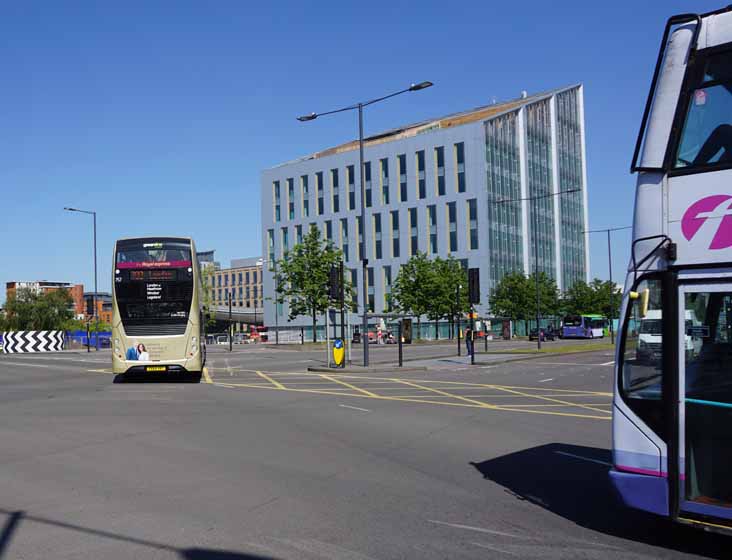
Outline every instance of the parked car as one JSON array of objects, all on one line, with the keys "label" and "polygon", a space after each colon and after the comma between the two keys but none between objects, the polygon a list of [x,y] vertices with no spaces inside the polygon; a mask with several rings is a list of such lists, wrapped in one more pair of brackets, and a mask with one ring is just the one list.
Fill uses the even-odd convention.
[{"label": "parked car", "polygon": [[[546,341],[553,341],[556,339],[557,335],[556,331],[551,328],[540,328],[541,336],[541,340]],[[536,329],[532,329],[529,334],[529,340],[537,340],[539,331]]]}]

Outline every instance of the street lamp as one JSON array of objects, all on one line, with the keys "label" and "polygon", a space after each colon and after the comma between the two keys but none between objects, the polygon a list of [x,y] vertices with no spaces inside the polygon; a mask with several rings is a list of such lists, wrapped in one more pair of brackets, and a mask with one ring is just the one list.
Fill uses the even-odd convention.
[{"label": "street lamp", "polygon": [[[540,318],[541,320],[540,301],[539,266],[538,257],[538,238],[535,236],[538,228],[538,213],[537,208],[533,208],[534,217],[532,231],[534,238],[534,268],[536,295],[536,311],[537,333],[537,349],[541,351]],[[581,191],[580,187],[539,196],[511,199],[500,199],[491,203],[496,204],[525,201],[535,201],[540,199],[553,197],[559,195],[572,193]]]},{"label": "street lamp", "polygon": [[338,109],[319,113],[313,113],[297,117],[298,121],[303,122],[312,121],[319,117],[342,112],[354,110],[358,110],[359,140],[360,182],[361,200],[360,217],[362,232],[361,253],[362,273],[363,321],[362,325],[364,338],[363,349],[363,364],[366,368],[369,364],[368,321],[367,267],[369,261],[366,257],[367,243],[365,216],[364,156],[363,123],[363,108],[370,105],[377,103],[404,93],[419,91],[430,87],[434,84],[428,81],[424,81],[415,84],[411,84],[408,88],[377,98]]},{"label": "street lamp", "polygon": [[96,340],[95,346],[97,351],[99,350],[99,322],[97,310],[97,251],[96,240],[97,236],[96,229],[96,211],[91,211],[68,207],[64,207],[64,211],[88,214],[93,216],[93,238],[94,260],[94,283],[93,306],[93,316],[95,320]]},{"label": "street lamp", "polygon": [[[611,288],[611,303],[612,301],[612,296],[614,291],[612,279],[612,267],[611,244],[611,232],[616,231],[631,229],[633,226],[622,226],[624,227],[608,228],[584,231],[583,233],[607,233],[608,262],[609,272],[609,280]],[[614,344],[614,338],[613,319],[611,316],[610,321],[610,326],[611,344]]]}]

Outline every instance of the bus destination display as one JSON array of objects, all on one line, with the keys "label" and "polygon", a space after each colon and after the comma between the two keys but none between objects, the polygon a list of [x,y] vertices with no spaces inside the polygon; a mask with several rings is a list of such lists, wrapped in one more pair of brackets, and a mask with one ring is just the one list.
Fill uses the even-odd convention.
[{"label": "bus destination display", "polygon": [[130,271],[130,280],[137,281],[173,281],[177,280],[177,270],[164,270],[149,269],[147,270],[134,270]]}]

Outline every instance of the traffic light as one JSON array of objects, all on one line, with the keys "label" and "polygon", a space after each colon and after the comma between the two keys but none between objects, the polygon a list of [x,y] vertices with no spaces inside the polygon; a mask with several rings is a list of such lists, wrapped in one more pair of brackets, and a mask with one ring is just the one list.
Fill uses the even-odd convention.
[{"label": "traffic light", "polygon": [[480,291],[479,272],[479,268],[469,268],[468,271],[468,295],[470,304],[476,304],[480,303]]},{"label": "traffic light", "polygon": [[93,316],[95,315],[94,304],[94,300],[93,296],[88,296],[86,299],[86,312],[87,316]]},{"label": "traffic light", "polygon": [[329,298],[334,301],[340,301],[341,297],[341,284],[340,271],[338,266],[332,265],[329,272],[329,277],[328,290]]}]

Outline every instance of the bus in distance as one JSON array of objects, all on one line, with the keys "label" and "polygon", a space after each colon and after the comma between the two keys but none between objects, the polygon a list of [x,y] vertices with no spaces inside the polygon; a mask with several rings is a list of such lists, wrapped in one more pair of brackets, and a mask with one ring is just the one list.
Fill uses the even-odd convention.
[{"label": "bus in distance", "polygon": [[581,315],[569,315],[564,317],[562,322],[561,335],[562,338],[601,338],[605,336],[608,326],[608,322],[603,316],[595,314],[585,314]]},{"label": "bus in distance", "polygon": [[620,330],[616,351],[612,425],[613,459],[610,477],[626,505],[709,531],[732,533],[732,316],[732,67],[732,6],[711,13],[678,15],[668,19],[650,88],[630,170],[637,173],[632,245],[622,304]]},{"label": "bus in distance", "polygon": [[205,349],[204,322],[202,306],[201,282],[194,243],[190,238],[167,237],[121,239],[116,242],[114,251],[113,284],[112,357],[114,374],[180,374],[194,380],[199,380],[205,363]]}]

